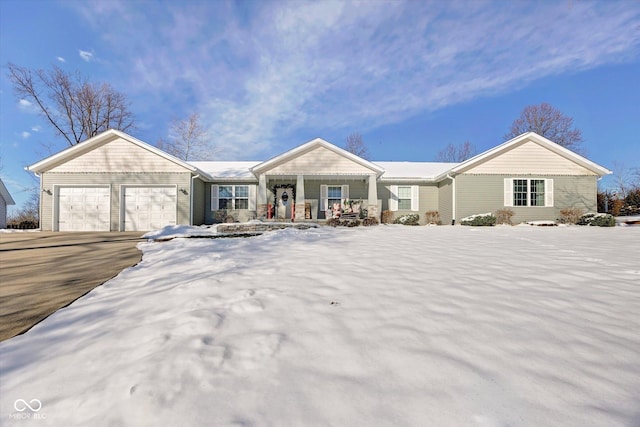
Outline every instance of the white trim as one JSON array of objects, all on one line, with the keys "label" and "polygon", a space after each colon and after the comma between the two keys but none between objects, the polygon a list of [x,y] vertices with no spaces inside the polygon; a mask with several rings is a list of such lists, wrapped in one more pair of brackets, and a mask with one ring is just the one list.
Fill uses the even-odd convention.
[{"label": "white trim", "polygon": [[211,186],[211,206],[210,204],[211,211],[215,211],[219,210],[219,185],[215,184]]},{"label": "white trim", "polygon": [[415,212],[420,210],[419,209],[419,186],[415,185],[411,185],[411,210]]},{"label": "white trim", "polygon": [[513,197],[513,178],[505,178],[504,181],[504,206],[507,207],[512,207],[514,206]]},{"label": "white trim", "polygon": [[343,186],[342,184],[341,194],[341,198],[342,200],[349,199],[349,186],[348,184],[344,184]]},{"label": "white trim", "polygon": [[392,211],[397,211],[398,209],[398,186],[396,185],[393,185],[389,186],[390,195],[389,202],[389,210]]},{"label": "white trim", "polygon": [[545,197],[545,207],[553,207],[554,205],[554,180],[552,179],[544,179]]}]

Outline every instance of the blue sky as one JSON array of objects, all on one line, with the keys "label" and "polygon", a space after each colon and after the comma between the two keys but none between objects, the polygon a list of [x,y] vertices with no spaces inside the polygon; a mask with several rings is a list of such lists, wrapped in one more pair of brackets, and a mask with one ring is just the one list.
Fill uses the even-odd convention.
[{"label": "blue sky", "polygon": [[374,160],[433,161],[443,146],[471,141],[480,152],[501,143],[511,124],[525,106],[546,101],[570,116],[585,138],[583,149],[590,159],[613,170],[618,163],[628,168],[640,165],[640,1],[465,1],[461,2],[399,1],[330,2],[244,1],[93,1],[1,0],[0,7],[0,150],[2,161],[1,177],[18,203],[22,203],[35,183],[22,168],[67,145],[31,107],[15,97],[5,69],[8,62],[32,68],[50,68],[53,63],[71,72],[77,70],[94,81],[107,82],[127,95],[139,124],[133,135],[152,144],[167,136],[169,121],[199,112],[217,147],[211,160],[264,160],[318,136],[341,146],[351,132],[361,132]]}]

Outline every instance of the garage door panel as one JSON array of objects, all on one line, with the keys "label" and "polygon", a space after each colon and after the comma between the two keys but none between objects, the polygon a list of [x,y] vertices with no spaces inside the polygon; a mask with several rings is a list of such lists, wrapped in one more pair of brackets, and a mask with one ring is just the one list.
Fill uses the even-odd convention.
[{"label": "garage door panel", "polygon": [[161,228],[167,225],[175,225],[177,213],[177,202],[176,187],[124,187],[124,231],[144,231]]},{"label": "garage door panel", "polygon": [[57,198],[57,229],[61,231],[110,231],[110,191],[109,187],[80,187],[63,187],[59,188]]}]

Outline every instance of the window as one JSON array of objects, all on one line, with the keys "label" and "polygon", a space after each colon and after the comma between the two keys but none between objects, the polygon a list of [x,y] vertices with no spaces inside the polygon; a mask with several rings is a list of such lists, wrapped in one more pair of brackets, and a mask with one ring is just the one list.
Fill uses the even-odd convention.
[{"label": "window", "polygon": [[320,187],[321,207],[321,211],[325,212],[333,207],[333,203],[338,203],[342,206],[344,200],[349,198],[349,185],[328,185],[322,184]]},{"label": "window", "polygon": [[212,185],[212,210],[225,209],[230,210],[249,209],[250,199],[249,195],[250,191],[248,185]]},{"label": "window", "polygon": [[505,206],[524,206],[549,207],[553,206],[553,179],[533,179],[509,178],[505,179],[504,192],[504,202]]},{"label": "window", "polygon": [[530,206],[545,206],[545,193],[544,188],[545,180],[530,180]]},{"label": "window", "polygon": [[513,181],[514,195],[513,206],[527,206],[528,182],[526,179],[514,179]]},{"label": "window", "polygon": [[328,207],[331,208],[333,207],[334,203],[338,203],[342,206],[342,187],[340,186],[328,186],[327,190],[328,192]]},{"label": "window", "polygon": [[409,186],[399,186],[393,185],[389,187],[390,194],[389,203],[389,210],[393,211],[404,210],[419,211],[419,186],[415,185]]},{"label": "window", "polygon": [[411,210],[412,191],[410,186],[403,186],[398,188],[398,210]]}]

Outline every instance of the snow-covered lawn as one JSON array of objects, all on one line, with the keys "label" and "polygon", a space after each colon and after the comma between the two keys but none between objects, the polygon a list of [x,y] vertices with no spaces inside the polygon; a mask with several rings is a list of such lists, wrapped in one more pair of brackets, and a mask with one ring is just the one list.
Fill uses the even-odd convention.
[{"label": "snow-covered lawn", "polygon": [[[638,426],[640,420],[640,228],[544,227],[423,227],[381,226],[372,228],[284,230],[246,239],[177,239],[163,243],[143,242],[144,260],[24,334],[0,344],[0,425],[132,426]],[[25,408],[24,401],[36,407],[41,403],[39,412]]]}]

